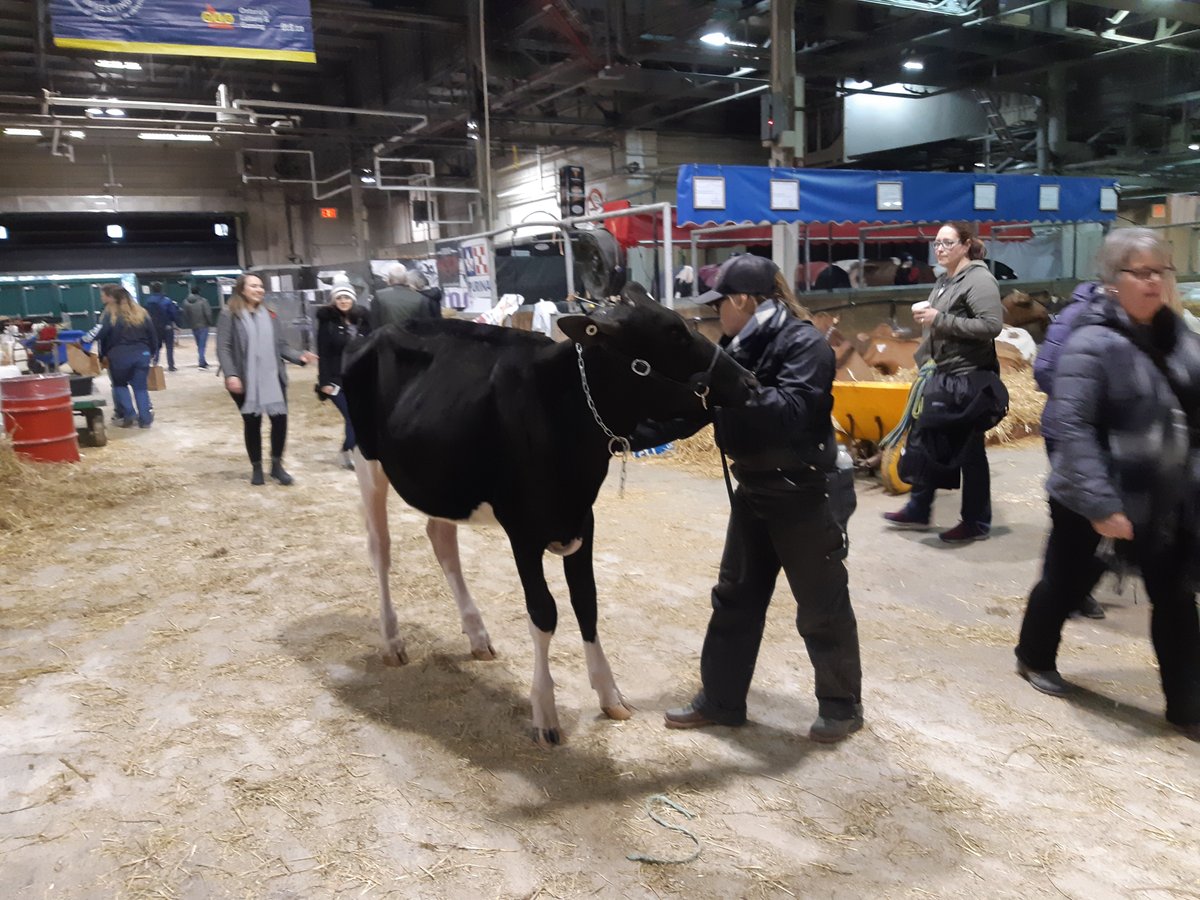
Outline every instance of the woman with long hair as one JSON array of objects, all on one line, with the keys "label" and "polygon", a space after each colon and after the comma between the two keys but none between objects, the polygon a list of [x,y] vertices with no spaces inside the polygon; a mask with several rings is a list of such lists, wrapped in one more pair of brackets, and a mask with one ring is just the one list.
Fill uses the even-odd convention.
[{"label": "woman with long hair", "polygon": [[1196,602],[1200,560],[1200,339],[1180,317],[1170,250],[1158,233],[1142,227],[1110,231],[1099,254],[1102,289],[1086,300],[1063,347],[1044,417],[1057,428],[1047,488],[1052,523],[1040,580],[1030,594],[1016,649],[1017,673],[1042,693],[1058,696],[1072,691],[1057,671],[1056,661],[1064,620],[1080,604],[1094,581],[1094,558],[1102,539],[1113,543],[1114,555],[1139,567],[1151,605],[1151,633],[1166,702],[1166,720],[1190,739],[1200,741],[1200,622]]},{"label": "woman with long hair", "polygon": [[[924,308],[914,308],[913,318],[926,332],[916,354],[918,363],[932,362],[935,367],[925,388],[925,412],[918,417],[910,435],[901,474],[918,458],[923,461],[906,507],[883,515],[891,527],[922,530],[929,529],[937,487],[958,487],[961,472],[962,493],[960,523],[939,535],[943,543],[962,544],[988,538],[991,528],[990,473],[985,447],[985,432],[1006,409],[1007,394],[998,378],[999,366],[993,341],[1003,328],[1003,309],[996,280],[984,263],[985,246],[967,222],[952,222],[941,227],[933,244],[938,263],[943,269]],[[979,402],[985,391],[994,403]],[[936,404],[929,401],[936,394],[939,398]]]},{"label": "woman with long hair", "polygon": [[136,303],[126,289],[118,284],[113,283],[102,285],[101,294],[106,306],[97,338],[100,356],[107,359],[113,394],[115,420],[120,427],[132,427],[136,419],[141,428],[150,428],[154,418],[147,383],[152,356],[158,351],[159,341],[147,311]]},{"label": "woman with long hair", "polygon": [[302,366],[318,360],[316,353],[293,351],[286,343],[278,316],[262,302],[266,290],[259,275],[243,274],[236,281],[230,299],[218,318],[218,356],[227,389],[242,415],[245,445],[252,466],[251,485],[264,484],[261,432],[262,417],[267,415],[271,424],[270,444],[271,462],[270,476],[282,485],[290,485],[295,480],[282,466],[287,430],[286,369],[279,360],[286,360]]},{"label": "woman with long hair", "polygon": [[330,304],[319,308],[316,313],[317,327],[317,348],[319,356],[319,372],[316,388],[318,397],[323,401],[329,399],[344,417],[344,439],[339,453],[343,468],[354,469],[352,452],[356,444],[355,434],[349,418],[346,398],[342,391],[342,359],[344,350],[350,341],[369,332],[367,309],[356,304],[357,295],[353,286],[347,282],[334,285]]},{"label": "woman with long hair", "polygon": [[[732,496],[727,534],[717,582],[711,593],[712,612],[700,660],[700,689],[688,705],[665,711],[665,727],[679,729],[716,725],[739,726],[747,720],[747,700],[769,606],[779,572],[783,570],[796,602],[796,627],[805,644],[814,672],[818,714],[809,731],[810,740],[832,744],[863,727],[860,650],[856,622],[848,591],[845,532],[829,496],[837,452],[831,421],[834,353],[795,298],[785,277],[770,259],[741,254],[722,264],[712,290],[698,299],[716,307],[723,336],[719,346],[756,376],[758,383],[744,407],[715,409],[713,421],[720,449],[730,457],[738,485]],[[703,423],[639,427],[635,440],[640,448],[697,430]]]}]

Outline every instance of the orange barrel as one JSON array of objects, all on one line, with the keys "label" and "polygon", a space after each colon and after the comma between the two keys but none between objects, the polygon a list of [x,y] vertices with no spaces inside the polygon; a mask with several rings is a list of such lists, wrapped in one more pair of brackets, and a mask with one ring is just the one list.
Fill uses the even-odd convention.
[{"label": "orange barrel", "polygon": [[35,461],[56,462],[76,462],[80,460],[70,389],[70,375],[23,376],[0,380],[0,407],[4,428],[12,438],[15,451]]}]

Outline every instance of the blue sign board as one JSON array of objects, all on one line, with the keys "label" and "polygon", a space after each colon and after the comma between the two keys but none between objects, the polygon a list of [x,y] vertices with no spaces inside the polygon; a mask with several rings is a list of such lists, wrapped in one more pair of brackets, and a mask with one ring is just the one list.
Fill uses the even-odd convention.
[{"label": "blue sign board", "polygon": [[780,168],[688,164],[680,167],[677,182],[677,219],[680,224],[734,223],[841,222],[917,223],[955,220],[1001,222],[1071,222],[1112,220],[1116,213],[1116,179],[1109,177],[1079,177],[988,174]]},{"label": "blue sign board", "polygon": [[55,46],[120,53],[157,54],[276,60],[315,64],[310,0],[50,0]]}]

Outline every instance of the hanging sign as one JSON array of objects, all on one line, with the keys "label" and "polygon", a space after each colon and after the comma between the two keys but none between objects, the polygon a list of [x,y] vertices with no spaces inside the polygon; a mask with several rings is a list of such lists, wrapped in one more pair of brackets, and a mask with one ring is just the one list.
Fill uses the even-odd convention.
[{"label": "hanging sign", "polygon": [[491,249],[486,238],[465,240],[459,246],[459,253],[462,276],[465,283],[469,300],[468,311],[480,311],[490,309],[495,299],[493,276],[494,266]]},{"label": "hanging sign", "polygon": [[310,0],[136,0],[49,0],[55,46],[59,47],[114,52],[275,60],[315,64]]}]

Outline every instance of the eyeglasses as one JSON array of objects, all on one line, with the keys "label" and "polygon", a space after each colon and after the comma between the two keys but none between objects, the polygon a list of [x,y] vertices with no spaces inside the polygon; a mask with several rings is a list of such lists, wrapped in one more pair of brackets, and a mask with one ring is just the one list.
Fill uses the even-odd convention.
[{"label": "eyeglasses", "polygon": [[954,246],[962,243],[961,239],[952,241],[948,240],[936,240],[932,242],[932,246],[936,249],[948,249]]},{"label": "eyeglasses", "polygon": [[1146,282],[1156,277],[1163,280],[1173,276],[1176,270],[1173,266],[1168,266],[1161,268],[1142,268],[1136,269],[1124,268],[1119,271],[1128,274],[1138,281]]}]

